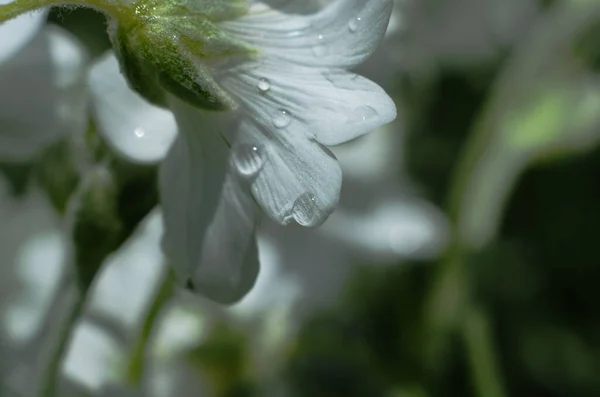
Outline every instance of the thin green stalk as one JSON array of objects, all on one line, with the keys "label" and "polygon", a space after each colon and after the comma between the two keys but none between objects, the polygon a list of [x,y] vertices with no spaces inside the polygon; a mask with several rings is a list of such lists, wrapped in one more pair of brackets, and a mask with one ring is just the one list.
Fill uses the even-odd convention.
[{"label": "thin green stalk", "polygon": [[[481,124],[473,132],[467,142],[455,171],[448,198],[448,211],[451,228],[451,243],[446,255],[441,261],[439,271],[433,286],[427,308],[426,328],[430,338],[429,350],[427,356],[429,366],[435,370],[443,366],[443,357],[451,339],[458,331],[467,348],[471,363],[473,382],[479,397],[505,397],[503,377],[497,363],[497,356],[490,327],[481,325],[487,316],[481,308],[474,309],[467,263],[470,248],[462,235],[461,211],[469,209],[463,206],[468,195],[473,171],[477,169],[477,164],[491,139],[493,130]],[[475,335],[477,340],[470,340]]]},{"label": "thin green stalk", "polygon": [[56,6],[79,6],[93,8],[101,12],[109,13],[114,16],[122,14],[123,7],[119,5],[106,0],[16,0],[0,6],[0,24],[4,23],[21,15],[39,10],[47,7]]},{"label": "thin green stalk", "polygon": [[488,317],[481,307],[477,307],[472,305],[465,318],[463,329],[464,342],[466,345],[468,355],[475,389],[478,396],[493,397],[504,397],[507,395],[503,384],[501,381],[500,370],[496,360],[492,329]]},{"label": "thin green stalk", "polygon": [[149,309],[140,333],[139,337],[134,346],[130,355],[129,364],[126,373],[126,381],[132,386],[137,387],[141,385],[145,371],[146,356],[151,338],[160,314],[173,295],[175,287],[174,273],[170,269],[163,279],[153,302]]}]

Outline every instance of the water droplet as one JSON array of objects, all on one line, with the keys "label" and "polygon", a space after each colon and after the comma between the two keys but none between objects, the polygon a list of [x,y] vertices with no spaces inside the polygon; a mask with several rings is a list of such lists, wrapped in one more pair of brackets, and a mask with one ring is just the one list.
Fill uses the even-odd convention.
[{"label": "water droplet", "polygon": [[332,83],[335,87],[340,88],[353,90],[353,91],[357,90],[372,91],[373,87],[371,81],[359,75],[336,71],[328,71],[322,73],[325,78]]},{"label": "water droplet", "polygon": [[248,144],[244,144],[235,149],[233,160],[237,171],[243,176],[248,177],[256,175],[261,169],[265,161],[263,151],[256,145]]},{"label": "water droplet", "polygon": [[[328,50],[326,46],[322,44],[318,44],[312,47],[314,55],[319,56],[324,56],[327,54]],[[322,42],[324,39],[324,35],[320,34],[317,36],[318,42]]]},{"label": "water droplet", "polygon": [[354,33],[355,32],[359,29],[361,25],[362,19],[361,17],[356,17],[349,21],[348,25],[350,32]]},{"label": "water droplet", "polygon": [[306,192],[297,198],[292,207],[292,217],[300,226],[315,226],[321,223],[321,212],[317,206],[315,197],[311,192]]},{"label": "water droplet", "polygon": [[353,110],[351,117],[350,115],[349,121],[355,123],[360,123],[376,117],[378,113],[376,109],[370,106],[361,106]]},{"label": "water droplet", "polygon": [[288,126],[291,122],[291,117],[288,111],[284,109],[280,109],[277,113],[273,119],[273,121],[274,125],[278,128],[284,128]]},{"label": "water droplet", "polygon": [[143,128],[141,127],[139,127],[134,130],[134,135],[135,133],[136,137],[141,138],[145,136],[145,132]]},{"label": "water droplet", "polygon": [[265,78],[260,78],[258,84],[258,88],[262,93],[266,93],[270,90],[271,86],[271,84],[269,80]]}]

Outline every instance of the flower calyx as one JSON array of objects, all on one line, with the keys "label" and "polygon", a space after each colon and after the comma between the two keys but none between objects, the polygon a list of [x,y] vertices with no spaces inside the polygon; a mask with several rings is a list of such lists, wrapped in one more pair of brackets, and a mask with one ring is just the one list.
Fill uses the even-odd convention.
[{"label": "flower calyx", "polygon": [[152,103],[165,107],[167,92],[196,107],[207,110],[224,111],[236,108],[235,102],[216,82],[211,75],[211,70],[226,62],[234,62],[252,55],[256,52],[245,43],[221,31],[217,22],[242,15],[246,11],[245,2],[208,0],[195,1],[185,0],[160,1],[156,0],[143,0],[137,2],[126,17],[112,19],[109,31],[122,71],[127,78],[132,88]]}]

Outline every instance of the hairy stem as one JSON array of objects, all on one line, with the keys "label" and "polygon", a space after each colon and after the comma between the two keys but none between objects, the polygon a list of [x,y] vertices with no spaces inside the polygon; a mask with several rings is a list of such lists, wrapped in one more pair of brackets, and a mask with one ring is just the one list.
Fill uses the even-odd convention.
[{"label": "hairy stem", "polygon": [[65,6],[86,7],[95,9],[101,12],[115,16],[122,14],[123,8],[124,7],[106,0],[22,0],[16,0],[0,6],[0,24],[4,23],[21,15],[48,7],[55,6]]}]

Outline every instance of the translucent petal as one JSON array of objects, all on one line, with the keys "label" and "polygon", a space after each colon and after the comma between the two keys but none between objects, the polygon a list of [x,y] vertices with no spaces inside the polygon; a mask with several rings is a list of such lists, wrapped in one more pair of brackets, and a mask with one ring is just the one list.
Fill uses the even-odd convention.
[{"label": "translucent petal", "polygon": [[204,239],[200,263],[193,276],[192,281],[194,289],[213,300],[224,303],[232,303],[240,300],[252,289],[259,273],[259,261],[255,235],[259,215],[258,208],[251,195],[248,181],[244,178],[245,174],[237,175],[234,170],[227,175],[219,207]]},{"label": "translucent petal", "polygon": [[115,56],[111,53],[98,61],[93,67],[89,76],[89,81],[97,124],[100,132],[112,148],[133,162],[150,163],[157,162],[164,158],[177,133],[177,125],[171,112],[157,107],[147,102],[139,95],[129,88],[125,79],[119,70],[119,66]]},{"label": "translucent petal", "polygon": [[344,68],[349,68],[361,63],[372,54],[379,44],[385,32],[392,9],[392,0],[337,0],[318,13],[306,16],[289,14],[274,10],[262,3],[254,4],[248,16],[243,18],[221,24],[225,29],[256,46],[264,54],[270,57],[284,58],[297,64],[316,66],[330,66]]},{"label": "translucent petal", "polygon": [[[45,20],[47,13],[44,11],[38,11],[23,15],[0,25],[0,64],[14,55],[32,39],[39,30]],[[0,0],[0,5],[11,3],[13,0]]]},{"label": "translucent petal", "polygon": [[182,283],[187,283],[191,289],[219,302],[230,303],[239,299],[251,288],[258,273],[258,255],[254,238],[255,229],[258,218],[258,209],[250,194],[249,189],[252,173],[240,173],[233,158],[229,164],[230,149],[223,137],[223,131],[238,129],[239,123],[231,114],[216,114],[195,109],[178,102],[174,108],[181,133],[175,142],[161,168],[160,187],[165,226],[164,248],[168,258],[174,266]]}]

